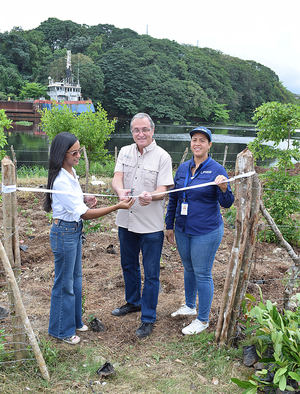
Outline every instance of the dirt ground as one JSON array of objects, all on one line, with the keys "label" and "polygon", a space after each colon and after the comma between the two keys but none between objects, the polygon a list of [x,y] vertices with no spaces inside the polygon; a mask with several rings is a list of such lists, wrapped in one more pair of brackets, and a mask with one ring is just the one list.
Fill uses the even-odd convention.
[{"label": "dirt ground", "polygon": [[[111,311],[124,303],[124,285],[120,263],[119,245],[114,213],[100,219],[101,230],[97,232],[86,232],[86,241],[83,247],[83,271],[84,317],[86,323],[91,316],[99,318],[105,326],[105,331],[81,333],[83,341],[104,341],[112,350],[126,344],[136,342],[135,330],[140,324],[140,313],[132,314],[120,318],[112,316]],[[18,192],[19,230],[20,246],[27,251],[21,250],[22,271],[20,286],[24,303],[30,320],[35,332],[47,335],[50,297],[54,274],[53,258],[49,243],[50,222],[42,208],[42,193]],[[170,316],[184,301],[183,269],[177,250],[165,241],[163,248],[161,264],[161,288],[157,311],[158,315],[154,330],[151,338],[156,341],[167,341],[172,338],[181,337],[181,329],[192,319],[177,318],[173,320]],[[256,283],[260,284],[264,298],[282,304],[284,286],[282,280],[292,261],[284,249],[275,244],[258,243],[253,258],[253,267],[248,292],[258,297],[258,291]],[[213,272],[215,291],[211,313],[209,331],[215,330],[222,298],[222,293],[234,237],[234,230],[225,222],[225,235],[216,256]],[[99,200],[99,205],[106,205],[108,200]],[[0,290],[0,300],[3,300],[3,294]],[[93,220],[92,225],[99,223]],[[103,193],[108,189],[104,186]]]}]

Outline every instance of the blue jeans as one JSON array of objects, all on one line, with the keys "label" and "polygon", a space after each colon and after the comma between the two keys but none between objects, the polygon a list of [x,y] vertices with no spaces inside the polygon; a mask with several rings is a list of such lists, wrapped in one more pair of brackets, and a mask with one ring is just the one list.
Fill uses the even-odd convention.
[{"label": "blue jeans", "polygon": [[198,292],[198,300],[199,306],[197,318],[201,321],[208,322],[213,297],[214,289],[212,274],[212,269],[215,256],[222,239],[224,231],[224,226],[223,223],[218,228],[204,235],[192,235],[186,234],[175,229],[175,236],[178,249],[184,268],[184,280],[186,305],[191,308],[196,308],[196,298]]},{"label": "blue jeans", "polygon": [[50,238],[51,248],[54,255],[55,269],[55,273],[54,284],[52,289],[51,300],[49,327],[48,331],[50,335],[61,339],[75,335],[76,329],[83,326],[82,317],[82,275],[81,258],[82,236],[82,222],[67,222],[60,219],[58,224],[53,223],[50,234]]},{"label": "blue jeans", "polygon": [[[150,322],[152,323],[156,321],[156,309],[158,301],[159,287],[160,261],[164,235],[163,231],[148,233],[134,233],[125,228],[119,227],[119,234],[121,258],[121,263],[125,285],[125,296],[126,302],[135,305],[141,305],[141,318],[142,322]],[[141,273],[139,261],[139,255],[140,251],[142,252],[144,273],[144,286],[141,296]]]}]

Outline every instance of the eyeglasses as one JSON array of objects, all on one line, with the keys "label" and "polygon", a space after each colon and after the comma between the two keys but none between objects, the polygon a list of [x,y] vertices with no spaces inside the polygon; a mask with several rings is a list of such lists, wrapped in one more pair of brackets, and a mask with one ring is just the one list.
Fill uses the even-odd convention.
[{"label": "eyeglasses", "polygon": [[79,154],[80,156],[82,152],[83,154],[83,148],[79,148],[81,149],[70,151],[65,152],[68,153],[72,155],[74,157]]},{"label": "eyeglasses", "polygon": [[151,131],[151,129],[149,128],[144,128],[140,129],[136,128],[131,131],[133,135],[134,134],[139,134],[140,132],[144,134],[145,134]]}]

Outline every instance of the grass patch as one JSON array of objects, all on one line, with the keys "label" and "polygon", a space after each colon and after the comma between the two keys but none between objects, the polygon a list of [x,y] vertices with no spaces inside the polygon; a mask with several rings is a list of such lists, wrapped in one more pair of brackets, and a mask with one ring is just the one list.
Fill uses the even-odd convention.
[{"label": "grass patch", "polygon": [[29,166],[31,167],[26,166],[22,166],[18,168],[17,169],[17,177],[20,178],[36,178],[47,177],[48,175],[48,169],[45,168],[41,166]]},{"label": "grass patch", "polygon": [[[213,334],[203,332],[200,336],[184,337],[180,340],[164,343],[158,342],[154,343],[149,340],[139,341],[134,344],[126,344],[114,350],[98,342],[72,347],[46,339],[41,339],[41,347],[46,360],[51,378],[50,382],[44,381],[41,377],[35,362],[29,362],[21,366],[0,369],[0,385],[4,393],[12,393],[25,391],[55,393],[59,392],[76,393],[88,393],[92,392],[103,393],[188,393],[192,392],[207,393],[241,393],[242,389],[238,388],[230,381],[230,377],[243,376],[243,369],[237,361],[241,358],[241,352],[236,349],[219,348],[213,341]],[[111,362],[114,366],[116,374],[110,377],[100,379],[96,372],[99,367],[103,365],[105,361]]]},{"label": "grass patch", "polygon": [[[112,159],[105,163],[93,162],[89,163],[90,168],[89,171],[90,175],[101,176],[112,178],[114,174],[115,161]],[[81,177],[85,176],[85,164],[84,160],[80,160],[78,166],[76,166],[76,171]]]}]

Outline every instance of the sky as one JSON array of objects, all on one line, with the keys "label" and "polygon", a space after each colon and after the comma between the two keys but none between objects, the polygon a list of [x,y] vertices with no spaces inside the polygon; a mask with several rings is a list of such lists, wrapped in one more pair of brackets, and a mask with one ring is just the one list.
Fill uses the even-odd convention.
[{"label": "sky", "polygon": [[0,32],[10,31],[14,27],[20,27],[24,30],[32,29],[38,27],[40,23],[51,17],[88,25],[111,24],[119,28],[129,28],[140,34],[147,34],[156,38],[165,38],[176,41],[181,44],[189,44],[201,47],[208,47],[245,60],[252,60],[271,68],[279,77],[284,86],[294,93],[300,93],[300,0],[180,0],[79,0],[53,0],[49,1],[35,0],[12,0],[1,2],[0,13]]}]

